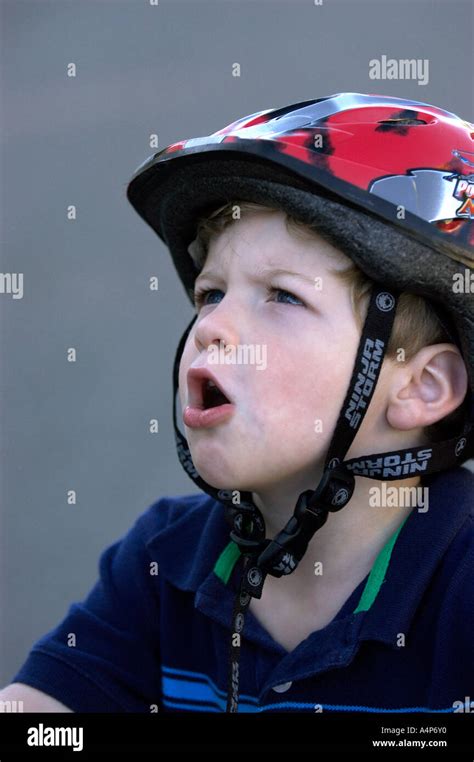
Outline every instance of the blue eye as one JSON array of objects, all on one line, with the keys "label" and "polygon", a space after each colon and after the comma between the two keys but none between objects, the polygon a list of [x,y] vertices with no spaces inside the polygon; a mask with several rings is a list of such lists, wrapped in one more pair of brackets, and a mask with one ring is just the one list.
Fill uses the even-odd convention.
[{"label": "blue eye", "polygon": [[[205,306],[211,303],[207,298],[210,294],[223,293],[220,289],[196,289],[194,293],[194,304],[196,309],[198,310],[203,306]],[[296,296],[292,293],[286,290],[274,287],[267,287],[267,295],[281,294],[295,301],[280,301],[279,299],[275,300],[280,303],[288,304],[292,304],[295,306],[305,306],[303,302]]]},{"label": "blue eye", "polygon": [[201,307],[206,305],[210,302],[207,301],[207,296],[212,293],[217,293],[220,289],[196,289],[194,293],[194,304],[196,309],[200,309]]},{"label": "blue eye", "polygon": [[[298,305],[304,306],[303,302],[300,299],[290,292],[283,289],[275,288],[270,288],[269,291],[271,293],[278,293],[283,294],[291,298],[291,299],[296,300],[297,304],[294,306],[300,306]],[[289,303],[294,304],[294,302],[282,302],[285,303]]]}]

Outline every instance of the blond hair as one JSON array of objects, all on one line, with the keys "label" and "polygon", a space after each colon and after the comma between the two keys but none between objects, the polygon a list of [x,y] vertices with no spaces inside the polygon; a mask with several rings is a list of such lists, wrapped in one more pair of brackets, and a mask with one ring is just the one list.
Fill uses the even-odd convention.
[{"label": "blond hair", "polygon": [[[452,343],[452,340],[444,328],[431,304],[420,295],[404,292],[399,297],[395,319],[386,354],[389,359],[399,358],[400,349],[403,349],[403,363],[407,362],[420,351],[423,347],[439,343]],[[199,270],[203,267],[212,238],[220,234],[227,227],[245,214],[282,211],[281,207],[237,200],[225,204],[215,209],[206,216],[201,216],[198,221],[196,235],[197,249],[199,253],[195,259],[195,263]],[[361,331],[373,282],[354,262],[342,269],[333,269],[332,273],[348,285],[355,319]],[[439,422],[425,428],[424,433],[431,442],[457,435],[467,412],[467,398],[462,405]],[[285,212],[285,222],[288,233],[304,240],[312,240],[321,235],[316,226],[313,227]],[[339,250],[334,248],[335,257],[347,259]]]}]

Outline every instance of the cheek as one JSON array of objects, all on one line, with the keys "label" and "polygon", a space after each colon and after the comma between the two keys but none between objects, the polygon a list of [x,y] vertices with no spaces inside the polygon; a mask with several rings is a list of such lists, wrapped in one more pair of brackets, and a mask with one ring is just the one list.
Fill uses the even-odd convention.
[{"label": "cheek", "polygon": [[297,347],[290,346],[284,347],[278,344],[268,348],[268,360],[266,369],[257,373],[258,397],[261,401],[267,428],[271,419],[270,428],[289,431],[293,425],[295,433],[302,437],[306,431],[310,437],[314,435],[316,420],[321,420],[324,431],[328,431],[334,426],[344,399],[352,367],[354,349],[344,344],[334,344],[330,346],[324,341],[324,350],[314,348],[322,346],[315,336],[314,341],[299,342]]}]

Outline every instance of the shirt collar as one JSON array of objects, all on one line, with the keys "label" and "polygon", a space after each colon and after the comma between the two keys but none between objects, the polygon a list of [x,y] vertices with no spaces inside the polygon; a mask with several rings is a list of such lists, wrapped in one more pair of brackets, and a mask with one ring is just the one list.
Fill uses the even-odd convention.
[{"label": "shirt collar", "polygon": [[[408,633],[415,612],[439,562],[470,513],[474,476],[465,469],[460,467],[426,477],[422,482],[429,490],[429,509],[425,512],[412,511],[398,535],[378,594],[369,609],[356,615],[357,625],[351,628],[358,640],[380,640],[396,648],[398,633]],[[176,498],[175,514],[166,528],[153,535],[146,545],[150,553],[159,563],[160,574],[179,589],[196,592],[199,608],[221,624],[229,624],[233,599],[238,580],[234,573],[226,585],[213,571],[216,562],[228,544],[230,528],[225,518],[223,505],[205,494]],[[248,617],[253,639],[268,646],[272,640],[264,637],[256,621]],[[345,604],[342,610],[346,616],[351,614]],[[180,505],[187,506],[180,516]],[[364,589],[363,584],[358,587],[358,593]],[[283,653],[283,649],[274,644]]]},{"label": "shirt collar", "polygon": [[361,640],[372,639],[382,640],[397,649],[397,634],[408,632],[417,609],[439,563],[462,526],[471,514],[474,477],[466,468],[459,467],[425,477],[422,485],[429,490],[429,507],[426,512],[412,511],[400,532],[393,550],[384,581],[373,604],[364,617],[359,636]]},{"label": "shirt collar", "polygon": [[212,571],[219,555],[229,541],[230,526],[225,519],[224,506],[206,494],[199,494],[174,498],[168,525],[154,534],[146,543],[149,554],[159,562],[159,574],[164,577],[178,589],[195,592]]}]

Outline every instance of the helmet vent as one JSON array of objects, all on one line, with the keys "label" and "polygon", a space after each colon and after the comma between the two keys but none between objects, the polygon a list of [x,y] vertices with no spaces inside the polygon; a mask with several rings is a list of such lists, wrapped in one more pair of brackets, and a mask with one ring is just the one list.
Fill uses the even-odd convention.
[{"label": "helmet vent", "polygon": [[396,118],[392,119],[382,120],[377,123],[379,124],[400,126],[415,126],[421,124],[428,124],[425,120],[413,118]]}]

